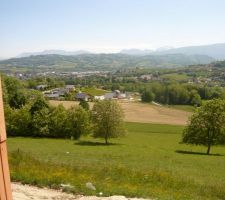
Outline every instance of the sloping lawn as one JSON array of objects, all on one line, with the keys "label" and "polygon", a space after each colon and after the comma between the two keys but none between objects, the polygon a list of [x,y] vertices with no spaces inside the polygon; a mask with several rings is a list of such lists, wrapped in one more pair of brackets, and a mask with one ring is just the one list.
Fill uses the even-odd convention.
[{"label": "sloping lawn", "polygon": [[[61,183],[70,184],[75,187],[68,189],[71,192],[82,194],[97,194],[102,191],[104,196],[119,194],[127,196],[149,197],[160,199],[225,199],[225,147],[213,147],[211,156],[203,155],[206,151],[205,147],[188,146],[180,143],[183,126],[133,123],[127,123],[127,136],[120,139],[113,139],[111,145],[105,146],[102,140],[94,139],[90,137],[82,138],[79,142],[75,141],[59,139],[17,138],[8,138],[8,146],[10,154],[10,163],[12,179],[41,186],[46,186],[58,188]],[[96,186],[97,190],[92,192],[85,187],[86,182],[91,182]]]}]

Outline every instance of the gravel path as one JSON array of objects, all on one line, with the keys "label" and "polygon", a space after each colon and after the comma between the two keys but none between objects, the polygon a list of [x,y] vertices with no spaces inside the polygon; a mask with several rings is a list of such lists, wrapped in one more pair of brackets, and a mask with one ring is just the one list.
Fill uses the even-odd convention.
[{"label": "gravel path", "polygon": [[59,191],[48,189],[44,188],[42,189],[32,186],[24,185],[17,183],[12,183],[13,196],[13,200],[145,200],[143,199],[131,198],[127,198],[123,196],[100,197],[90,196],[76,196],[69,194],[63,193]]}]

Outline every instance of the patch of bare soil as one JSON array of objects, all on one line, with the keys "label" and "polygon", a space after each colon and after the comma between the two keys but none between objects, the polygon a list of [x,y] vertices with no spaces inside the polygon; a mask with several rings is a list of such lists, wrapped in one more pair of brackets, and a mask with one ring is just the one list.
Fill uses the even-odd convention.
[{"label": "patch of bare soil", "polygon": [[45,188],[39,188],[32,186],[24,185],[17,183],[12,183],[13,196],[13,200],[145,200],[143,199],[131,198],[127,198],[123,196],[100,197],[90,196],[73,195],[64,193],[59,191],[49,189]]}]

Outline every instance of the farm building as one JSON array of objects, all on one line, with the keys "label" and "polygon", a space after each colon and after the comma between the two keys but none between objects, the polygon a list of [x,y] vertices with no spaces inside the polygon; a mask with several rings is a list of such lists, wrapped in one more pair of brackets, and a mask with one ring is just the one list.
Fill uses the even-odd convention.
[{"label": "farm building", "polygon": [[75,95],[75,99],[80,100],[88,101],[93,100],[93,96],[90,95],[82,92],[80,92]]},{"label": "farm building", "polygon": [[131,99],[131,97],[129,93],[125,92],[126,93],[122,93],[118,90],[115,90],[115,91],[111,93],[107,93],[104,95],[105,99],[109,100],[112,99],[127,99],[127,100]]},{"label": "farm building", "polygon": [[49,99],[54,100],[59,99],[60,95],[58,93],[54,94],[50,93],[51,94],[45,94],[45,98],[46,97]]},{"label": "farm building", "polygon": [[48,91],[44,92],[44,96],[50,99],[59,99],[59,97],[64,97],[68,92],[69,94],[68,90],[67,90],[64,88],[58,88]]},{"label": "farm building", "polygon": [[66,84],[65,89],[69,92],[75,91],[75,86],[73,85],[67,85]]},{"label": "farm building", "polygon": [[104,100],[105,98],[105,96],[103,95],[99,96],[94,96],[94,100]]},{"label": "farm building", "polygon": [[38,90],[43,90],[47,88],[49,86],[47,85],[37,85],[36,88]]}]

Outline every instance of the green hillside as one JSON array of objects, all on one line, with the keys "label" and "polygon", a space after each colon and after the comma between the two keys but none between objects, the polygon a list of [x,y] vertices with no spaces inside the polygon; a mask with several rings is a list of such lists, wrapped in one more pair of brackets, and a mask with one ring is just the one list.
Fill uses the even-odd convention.
[{"label": "green hillside", "polygon": [[52,69],[75,70],[107,70],[129,68],[134,68],[138,67],[140,68],[163,67],[171,67],[184,66],[196,64],[206,64],[212,62],[214,59],[208,56],[200,55],[185,55],[181,54],[161,55],[134,56],[122,54],[86,54],[74,56],[57,55],[53,54],[54,55],[41,55],[33,56],[18,58],[14,58],[6,60],[0,61],[0,68],[7,67],[9,68],[14,67],[22,67],[40,69]]}]

